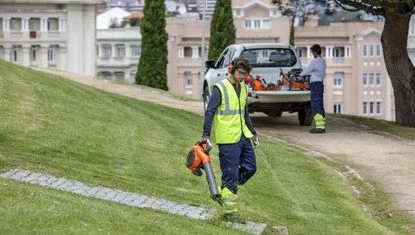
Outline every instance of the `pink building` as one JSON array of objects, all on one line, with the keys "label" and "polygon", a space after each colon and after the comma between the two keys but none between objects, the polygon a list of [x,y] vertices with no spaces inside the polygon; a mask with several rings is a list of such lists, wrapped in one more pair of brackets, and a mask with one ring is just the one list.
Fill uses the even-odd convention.
[{"label": "pink building", "polygon": [[[323,49],[323,55],[327,61],[327,75],[325,79],[325,108],[328,113],[338,113],[370,117],[388,120],[394,120],[394,109],[393,90],[384,63],[380,38],[384,23],[366,22],[348,22],[332,23],[327,26],[318,26],[316,18],[312,18],[305,26],[296,27],[295,38],[296,49],[305,67],[312,58],[309,48],[316,43],[320,44]],[[167,31],[169,35],[168,48],[169,52],[168,57],[169,61],[168,68],[168,85],[171,92],[178,95],[201,100],[200,83],[200,73],[202,66],[202,51],[201,47],[202,35],[205,35],[206,48],[208,48],[210,23],[209,19],[204,23],[200,20],[187,21],[183,19],[171,18],[167,20]],[[234,23],[237,29],[237,43],[246,42],[289,42],[289,18],[281,16],[277,8],[267,0],[256,1],[242,0],[233,0],[233,7]]]},{"label": "pink building", "polygon": [[296,49],[305,67],[312,58],[309,49],[312,44],[317,43],[321,45],[323,50],[323,54],[327,63],[327,74],[325,80],[325,107],[327,112],[332,113],[340,113],[353,115],[364,116],[388,120],[394,120],[395,116],[394,110],[393,89],[385,67],[380,39],[383,27],[383,23],[368,22],[346,22],[332,23],[328,26],[317,26],[313,20],[302,27],[296,27],[295,37]]}]

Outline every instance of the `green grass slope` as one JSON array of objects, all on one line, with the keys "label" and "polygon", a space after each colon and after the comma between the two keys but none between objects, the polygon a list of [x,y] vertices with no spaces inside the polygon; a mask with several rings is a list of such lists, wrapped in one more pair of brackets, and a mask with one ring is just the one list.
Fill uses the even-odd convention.
[{"label": "green grass slope", "polygon": [[[137,100],[97,90],[56,76],[21,67],[0,61],[0,173],[16,168],[29,170],[80,181],[91,185],[107,187],[181,202],[218,207],[209,197],[205,180],[192,175],[185,167],[185,156],[189,148],[201,135],[203,121],[201,117],[188,112]],[[362,201],[355,198],[350,184],[341,180],[333,169],[341,170],[341,166],[305,156],[302,152],[291,147],[263,140],[257,151],[258,173],[239,190],[240,213],[249,220],[288,227],[290,234],[377,234],[404,233],[400,228],[410,222],[403,215],[391,218],[383,218],[375,214],[371,215],[362,210]],[[205,222],[150,210],[131,207],[96,199],[83,197],[74,194],[0,178],[0,234],[104,234],[239,234],[243,232],[230,229],[214,221]],[[211,151],[217,180],[221,179],[218,169],[217,147]],[[389,209],[389,204],[385,203],[381,207]]]}]

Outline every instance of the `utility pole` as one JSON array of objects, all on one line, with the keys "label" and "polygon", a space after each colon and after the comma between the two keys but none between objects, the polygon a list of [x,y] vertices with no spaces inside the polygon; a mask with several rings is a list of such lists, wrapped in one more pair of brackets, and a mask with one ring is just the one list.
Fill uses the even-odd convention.
[{"label": "utility pole", "polygon": [[201,45],[201,60],[200,71],[200,75],[199,85],[202,86],[204,85],[202,84],[200,84],[203,80],[204,74],[204,61],[206,53],[205,52],[205,41],[206,15],[206,1],[208,0],[202,0],[203,2],[202,21],[202,26]]}]

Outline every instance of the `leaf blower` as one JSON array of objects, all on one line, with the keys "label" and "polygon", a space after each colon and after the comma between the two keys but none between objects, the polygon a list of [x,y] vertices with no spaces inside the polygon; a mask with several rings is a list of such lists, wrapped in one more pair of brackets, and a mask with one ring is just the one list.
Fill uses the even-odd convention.
[{"label": "leaf blower", "polygon": [[211,163],[211,159],[209,153],[211,147],[211,143],[207,138],[206,140],[198,141],[190,150],[187,156],[186,167],[191,170],[194,175],[198,176],[202,176],[202,172],[201,169],[204,169],[206,175],[206,179],[208,184],[210,193],[210,197],[215,201],[221,204],[221,196],[218,190],[215,177]]}]

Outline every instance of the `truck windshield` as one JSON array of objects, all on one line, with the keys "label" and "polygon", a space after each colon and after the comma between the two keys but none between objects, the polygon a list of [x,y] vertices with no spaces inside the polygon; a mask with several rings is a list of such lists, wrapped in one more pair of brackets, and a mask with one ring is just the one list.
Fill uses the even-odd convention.
[{"label": "truck windshield", "polygon": [[292,50],[288,48],[263,48],[261,49],[252,49],[246,50],[242,52],[241,56],[248,60],[253,67],[289,67],[294,66],[297,62],[296,56]]}]

